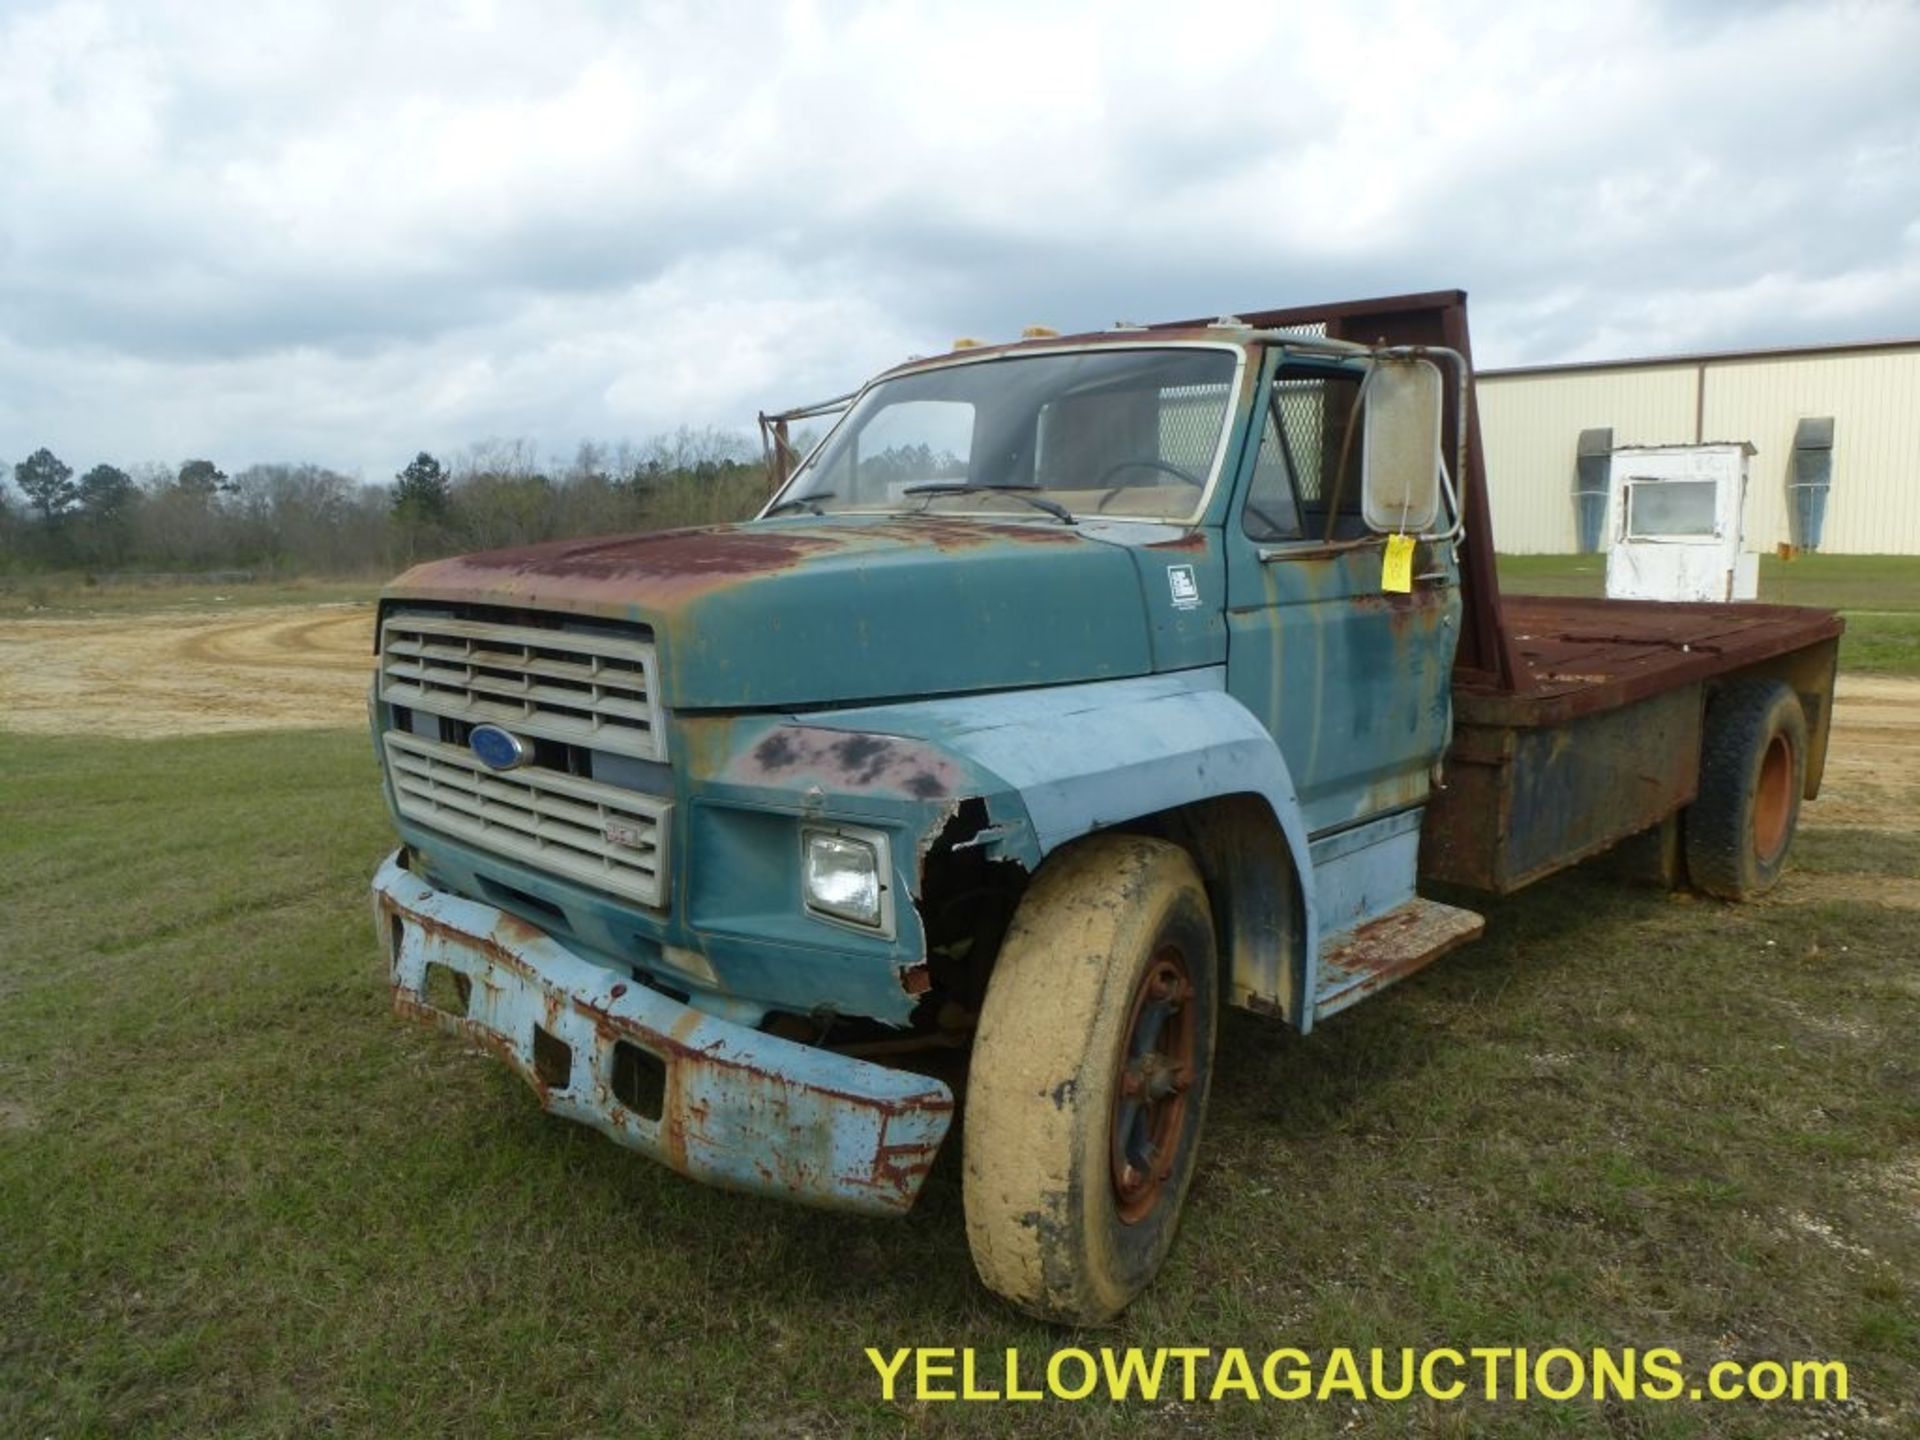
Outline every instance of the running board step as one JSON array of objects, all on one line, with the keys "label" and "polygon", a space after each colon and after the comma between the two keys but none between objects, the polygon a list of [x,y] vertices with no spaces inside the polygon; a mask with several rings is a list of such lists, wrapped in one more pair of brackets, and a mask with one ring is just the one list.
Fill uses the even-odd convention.
[{"label": "running board step", "polygon": [[1425,899],[1416,898],[1353,930],[1334,937],[1321,953],[1314,1009],[1314,1020],[1324,1019],[1423,967],[1484,932],[1484,917],[1474,912]]}]

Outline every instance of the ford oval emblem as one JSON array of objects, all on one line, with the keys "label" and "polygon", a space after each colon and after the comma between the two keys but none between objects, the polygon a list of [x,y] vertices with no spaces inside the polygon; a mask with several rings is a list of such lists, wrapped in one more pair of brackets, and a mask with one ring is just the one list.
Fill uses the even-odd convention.
[{"label": "ford oval emblem", "polygon": [[496,771],[508,770],[527,763],[535,757],[533,747],[527,741],[499,726],[491,724],[479,724],[472,729],[468,742],[470,750],[483,764]]}]

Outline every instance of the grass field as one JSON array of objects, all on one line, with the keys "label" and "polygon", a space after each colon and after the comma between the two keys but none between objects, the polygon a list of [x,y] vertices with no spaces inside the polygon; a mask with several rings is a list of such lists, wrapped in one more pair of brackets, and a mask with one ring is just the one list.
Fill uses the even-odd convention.
[{"label": "grass field", "polygon": [[194,613],[231,608],[373,601],[386,577],[350,579],[330,578],[299,578],[237,582],[226,584],[94,584],[77,575],[58,575],[0,578],[0,618],[107,616],[173,612]]},{"label": "grass field", "polygon": [[[1842,668],[1859,673],[1920,675],[1920,558],[1899,556],[1844,556],[1806,555],[1787,562],[1770,555],[1760,557],[1759,597],[1762,602],[1841,609],[1849,626],[1842,648]],[[1498,561],[1502,588],[1515,592],[1599,597],[1604,592],[1605,556],[1575,556],[1501,556]]]},{"label": "grass field", "polygon": [[936,1407],[882,1404],[864,1345],[961,1344],[1044,1353],[1071,1338],[1007,1314],[972,1281],[951,1154],[906,1222],[859,1222],[701,1190],[543,1113],[495,1064],[389,1017],[364,883],[388,836],[364,736],[331,731],[148,742],[0,737],[6,823],[0,845],[0,1344],[0,1434],[822,1434],[1017,1430],[1158,1434],[1216,1423],[1229,1434],[1715,1435],[1898,1434],[1920,1421],[1916,1278],[1920,1276],[1920,905],[1820,898],[1820,876],[1914,876],[1920,847],[1912,832],[1811,831],[1795,901],[1738,908],[1679,900],[1576,872],[1493,908],[1488,940],[1300,1041],[1248,1016],[1230,1016],[1204,1167],[1169,1271],[1104,1344],[1673,1345],[1699,1367],[1722,1357],[1844,1359],[1854,1387],[1846,1407],[1535,1405]]},{"label": "grass field", "polygon": [[[1739,908],[1624,886],[1599,862],[1487,907],[1488,938],[1302,1039],[1247,1015],[1228,1015],[1202,1168],[1169,1269],[1116,1328],[1089,1339],[1020,1319],[983,1292],[970,1272],[953,1148],[904,1222],[857,1221],[703,1190],[544,1113],[496,1063],[390,1016],[365,881],[390,839],[367,737],[349,728],[134,740],[0,733],[0,1385],[0,1435],[787,1435],[994,1434],[1727,1437],[1900,1436],[1920,1429],[1920,842],[1906,684],[1876,680],[1827,798],[1809,810],[1789,882],[1769,901]],[[1231,1346],[1674,1346],[1696,1376],[1717,1359],[1841,1359],[1853,1398],[1825,1405],[1524,1403],[937,1405],[884,1402],[864,1346],[964,1345],[1036,1356],[1069,1344]],[[219,684],[257,685],[256,654],[237,643],[200,654]]]}]

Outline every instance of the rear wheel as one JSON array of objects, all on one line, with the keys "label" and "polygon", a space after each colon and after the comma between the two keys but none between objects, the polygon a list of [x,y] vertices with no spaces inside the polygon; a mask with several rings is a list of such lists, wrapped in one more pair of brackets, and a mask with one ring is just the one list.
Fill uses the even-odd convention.
[{"label": "rear wheel", "polygon": [[1209,1086],[1218,1006],[1214,934],[1204,887],[1185,850],[1146,836],[1094,836],[1059,853],[1042,868],[1024,897],[1002,946],[979,1021],[966,1096],[964,1193],[969,1242],[986,1285],[1031,1314],[1075,1324],[1099,1323],[1119,1313],[1154,1277],[1170,1248],[1193,1169]]},{"label": "rear wheel", "polygon": [[1730,900],[1743,900],[1772,888],[1783,871],[1796,827],[1805,780],[1807,727],[1800,701],[1792,688],[1777,680],[1743,680],[1724,686],[1708,705],[1698,792],[1684,819],[1687,866],[1691,883],[1706,893]]}]

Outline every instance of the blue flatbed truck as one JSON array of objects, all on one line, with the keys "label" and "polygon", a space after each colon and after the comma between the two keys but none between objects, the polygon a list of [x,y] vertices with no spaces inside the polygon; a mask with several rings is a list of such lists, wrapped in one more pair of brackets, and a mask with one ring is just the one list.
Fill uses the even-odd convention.
[{"label": "blue flatbed truck", "polygon": [[963,348],[895,367],[844,400],[826,436],[803,458],[771,418],[776,492],[749,523],[523,547],[418,565],[383,593],[370,715],[399,846],[378,870],[372,898],[398,1010],[485,1045],[527,1079],[543,1104],[705,1183],[873,1214],[909,1209],[956,1115],[955,1086],[904,1066],[929,1050],[966,1054],[961,1179],[970,1247],[985,1284],[1031,1314],[1093,1324],[1119,1312],[1162,1266],[1195,1165],[1222,1005],[1268,1014],[1301,1033],[1482,932],[1479,914],[1420,894],[1423,880],[1502,894],[1628,839],[1666,882],[1737,900],[1773,884],[1824,764],[1840,621],[1826,612],[1748,605],[1654,605],[1499,596],[1461,293],[1444,292]]}]

